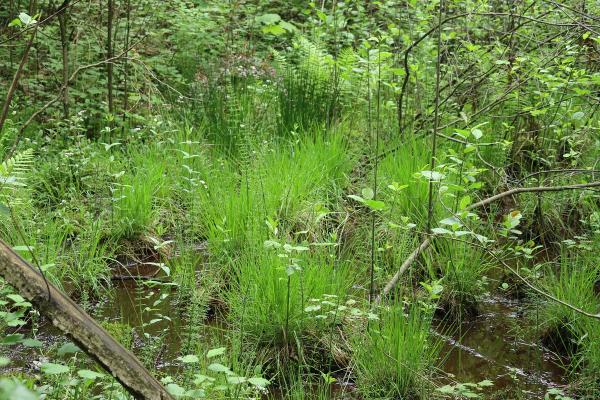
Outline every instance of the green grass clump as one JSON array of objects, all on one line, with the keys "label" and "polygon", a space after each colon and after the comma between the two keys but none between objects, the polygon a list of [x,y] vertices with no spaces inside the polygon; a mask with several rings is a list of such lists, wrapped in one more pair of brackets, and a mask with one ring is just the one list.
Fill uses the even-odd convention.
[{"label": "green grass clump", "polygon": [[[570,372],[578,383],[578,389],[581,393],[598,395],[600,388],[598,378],[600,374],[600,325],[597,320],[592,319],[558,302],[543,298],[544,306],[540,319],[545,322],[541,325],[544,332],[544,342],[559,351],[570,357],[571,361],[569,368]],[[596,314],[600,311],[600,299],[596,291],[600,275],[599,259],[597,255],[589,253],[572,254],[564,249],[558,271],[550,270],[543,284],[544,290],[563,302],[569,304],[589,313]]]},{"label": "green grass clump", "polygon": [[380,399],[404,399],[425,398],[429,386],[428,381],[435,363],[439,346],[430,340],[429,331],[431,326],[432,316],[429,311],[423,311],[420,305],[397,303],[382,311],[379,322],[374,322],[366,332],[355,337],[353,342],[355,369],[358,388],[365,398]]},{"label": "green grass clump", "polygon": [[116,198],[113,213],[111,217],[116,237],[130,239],[138,237],[152,228],[157,218],[157,212],[154,204],[163,192],[162,191],[166,186],[165,174],[167,170],[164,156],[160,158],[158,148],[154,151],[140,152],[132,155],[133,171],[125,173],[118,184],[118,189],[115,193]]},{"label": "green grass clump", "polygon": [[485,257],[483,252],[466,243],[447,240],[437,240],[435,246],[435,255],[430,261],[430,277],[434,280],[438,280],[443,287],[439,305],[443,309],[450,315],[459,317],[477,314],[477,309],[480,298],[486,291],[486,274],[490,269],[492,264]]},{"label": "green grass clump", "polygon": [[[382,186],[380,191],[382,200],[388,204],[392,215],[396,215],[395,222],[398,216],[409,216],[410,222],[420,225],[426,219],[428,199],[428,181],[415,178],[415,173],[429,169],[430,157],[430,152],[426,141],[414,139],[404,143],[395,151],[381,160],[379,167]],[[387,188],[388,184],[403,188],[399,191],[394,191]]]},{"label": "green grass clump", "polygon": [[230,321],[241,333],[246,343],[250,345],[254,344],[273,361],[286,365],[292,359],[306,358],[314,361],[308,364],[314,367],[325,367],[331,355],[325,351],[339,333],[331,328],[340,322],[341,317],[332,312],[338,305],[343,305],[349,288],[353,283],[347,266],[334,264],[331,259],[313,254],[309,256],[286,253],[284,247],[272,250],[256,250],[253,254],[244,256],[236,264],[235,280],[238,286],[232,291]]},{"label": "green grass clump", "polygon": [[222,164],[213,167],[206,179],[206,187],[199,188],[200,204],[199,224],[204,228],[205,236],[210,242],[213,254],[226,252],[232,256],[242,251],[249,240],[260,243],[267,238],[268,231],[264,222],[270,219],[277,223],[279,231],[285,233],[299,224],[298,213],[308,205],[328,197],[330,192],[343,186],[350,166],[349,157],[346,151],[346,146],[341,136],[337,135],[326,136],[319,133],[313,138],[305,137],[296,144],[270,146],[255,154],[256,158],[241,166],[233,161],[223,160]]}]

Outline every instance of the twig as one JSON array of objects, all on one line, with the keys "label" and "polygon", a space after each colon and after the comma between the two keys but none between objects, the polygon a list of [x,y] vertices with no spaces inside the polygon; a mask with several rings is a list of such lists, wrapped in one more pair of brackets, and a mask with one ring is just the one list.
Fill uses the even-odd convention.
[{"label": "twig", "polygon": [[63,97],[63,93],[71,82],[74,81],[78,74],[82,71],[100,66],[108,63],[112,63],[121,58],[130,50],[145,38],[142,38],[119,54],[110,58],[90,64],[78,67],[71,75],[67,81],[59,90],[57,96],[50,100],[39,109],[32,114],[19,129],[16,139],[7,155],[5,155],[4,160],[12,157],[20,141],[23,132],[35,119],[47,109]]},{"label": "twig", "polygon": [[[522,187],[509,190],[495,195],[470,205],[466,210],[470,210],[488,205],[502,198],[522,193],[557,192],[571,190],[584,190],[589,188],[600,187],[600,181],[583,184],[556,186]],[[401,276],[416,260],[420,254],[430,246],[435,235],[431,235],[422,242],[407,258],[402,264],[396,273],[385,286],[375,302],[376,304],[381,302],[397,284]]]},{"label": "twig", "polygon": [[7,118],[11,103],[13,98],[20,78],[24,68],[27,62],[30,51],[33,45],[34,40],[37,32],[37,23],[34,29],[27,44],[19,65],[13,77],[13,79],[7,93],[2,109],[0,116],[0,134]]}]

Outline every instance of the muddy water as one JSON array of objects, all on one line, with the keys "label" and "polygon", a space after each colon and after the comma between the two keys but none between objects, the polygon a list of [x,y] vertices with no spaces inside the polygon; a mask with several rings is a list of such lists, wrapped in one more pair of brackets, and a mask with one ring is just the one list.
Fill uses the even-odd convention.
[{"label": "muddy water", "polygon": [[[534,399],[543,398],[548,388],[565,386],[564,372],[560,365],[564,361],[534,341],[523,340],[531,322],[531,315],[525,316],[521,302],[500,297],[489,297],[482,302],[479,315],[473,319],[449,326],[442,321],[437,321],[435,335],[442,341],[441,358],[441,367],[443,375],[438,383],[442,384],[458,382],[479,382],[485,379],[491,380],[495,385],[486,391],[486,398],[525,398]],[[122,279],[113,281],[113,294],[91,308],[94,316],[98,320],[126,324],[133,329],[133,347],[139,350],[147,343],[146,334],[153,338],[160,338],[162,346],[156,357],[156,367],[168,370],[175,365],[174,360],[181,352],[181,344],[185,339],[183,332],[186,325],[185,317],[180,311],[185,308],[176,303],[177,296],[172,286],[161,284],[153,284],[151,280]],[[24,372],[31,369],[31,349],[13,347],[9,356],[13,361],[12,367]],[[47,344],[65,341],[61,334],[46,324],[40,328],[37,338]],[[335,385],[333,398],[357,398],[353,386]],[[208,326],[207,332],[198,332],[199,335],[214,335],[214,331],[223,329]],[[347,381],[347,377],[340,377],[339,382]]]},{"label": "muddy water", "polygon": [[519,302],[500,297],[489,297],[481,303],[479,316],[450,327],[438,320],[438,336],[442,341],[442,369],[450,381],[461,382],[479,382],[486,379],[493,381],[494,385],[485,393],[494,394],[500,398],[513,398],[518,395],[522,398],[542,399],[549,388],[562,386],[566,384],[562,365],[566,362],[534,341],[524,340],[530,330],[531,318],[524,316],[523,306]]}]

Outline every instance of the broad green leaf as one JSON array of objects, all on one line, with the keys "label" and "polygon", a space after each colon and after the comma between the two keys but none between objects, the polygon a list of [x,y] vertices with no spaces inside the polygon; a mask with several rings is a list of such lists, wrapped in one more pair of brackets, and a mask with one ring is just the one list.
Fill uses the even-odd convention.
[{"label": "broad green leaf", "polygon": [[176,397],[184,396],[186,394],[186,390],[182,387],[175,383],[170,383],[166,386],[166,390],[171,394]]},{"label": "broad green leaf", "polygon": [[286,30],[279,25],[267,25],[262,28],[262,32],[266,34],[271,34],[275,36],[279,36],[287,32],[286,31]]},{"label": "broad green leaf", "polygon": [[209,350],[206,355],[207,358],[211,358],[222,355],[225,353],[226,349],[225,347],[219,347],[221,348],[217,348]]},{"label": "broad green leaf", "polygon": [[459,203],[459,209],[462,210],[466,209],[471,203],[471,197],[468,195],[466,195],[462,197]]},{"label": "broad green leaf", "polygon": [[26,302],[26,299],[25,299],[21,296],[17,294],[9,294],[5,296],[13,301],[13,302],[18,303],[22,303]]},{"label": "broad green leaf", "polygon": [[431,229],[432,232],[436,234],[452,234],[452,232],[451,231],[444,228],[436,227],[438,228],[435,228]]},{"label": "broad green leaf", "polygon": [[40,341],[35,339],[29,338],[24,340],[23,340],[22,344],[27,347],[34,348],[42,347],[43,345],[44,344]]},{"label": "broad green leaf", "polygon": [[434,181],[440,181],[445,178],[445,175],[435,171],[434,171],[425,170],[420,172],[422,176],[429,180]]},{"label": "broad green leaf", "polygon": [[17,16],[24,25],[29,25],[36,22],[32,17],[27,14],[23,12],[22,12]]},{"label": "broad green leaf", "polygon": [[177,359],[186,364],[197,363],[199,362],[199,360],[198,356],[194,355],[186,355],[182,357],[180,357]]},{"label": "broad green leaf", "polygon": [[228,383],[234,385],[240,384],[246,382],[246,378],[245,377],[233,376],[229,376],[226,378]]},{"label": "broad green leaf", "polygon": [[365,204],[370,208],[376,211],[380,211],[385,209],[386,208],[386,204],[382,201],[376,200],[365,200]]},{"label": "broad green leaf", "polygon": [[59,356],[63,356],[69,354],[78,353],[76,352],[81,352],[81,349],[71,342],[68,342],[64,344],[58,349],[57,353]]},{"label": "broad green leaf", "polygon": [[9,364],[10,364],[10,359],[6,357],[0,356],[0,367],[3,367]]},{"label": "broad green leaf", "polygon": [[267,379],[259,377],[253,377],[248,379],[248,382],[255,386],[263,388],[267,386],[270,382]]},{"label": "broad green leaf", "polygon": [[440,224],[445,225],[455,226],[456,225],[460,227],[462,224],[460,220],[456,217],[452,216],[444,219],[439,222]]},{"label": "broad green leaf", "polygon": [[69,372],[69,367],[65,365],[53,363],[48,362],[41,365],[41,369],[43,373],[51,375],[67,373]]},{"label": "broad green leaf", "polygon": [[372,188],[363,188],[361,192],[362,196],[365,200],[370,200],[374,198],[374,192]]},{"label": "broad green leaf", "polygon": [[364,204],[365,203],[365,199],[359,196],[355,195],[348,195],[348,197],[354,200]]},{"label": "broad green leaf", "polygon": [[208,366],[208,368],[209,370],[215,372],[220,372],[228,374],[230,374],[232,373],[230,369],[227,367],[219,363],[213,363]]},{"label": "broad green leaf", "polygon": [[267,25],[270,25],[278,23],[281,19],[281,17],[277,14],[271,13],[267,13],[256,17],[256,21]]},{"label": "broad green leaf", "polygon": [[5,345],[13,345],[19,343],[23,340],[23,334],[9,334],[11,335],[6,335],[0,339],[0,344]]},{"label": "broad green leaf", "polygon": [[101,378],[106,375],[101,373],[87,369],[77,370],[78,377],[79,376],[84,379],[93,380],[100,378]]}]

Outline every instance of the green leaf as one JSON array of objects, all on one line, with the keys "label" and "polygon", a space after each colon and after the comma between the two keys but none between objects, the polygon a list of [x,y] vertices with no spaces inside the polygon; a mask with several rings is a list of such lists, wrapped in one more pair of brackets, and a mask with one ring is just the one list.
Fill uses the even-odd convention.
[{"label": "green leaf", "polygon": [[577,112],[572,115],[572,119],[575,120],[580,120],[584,118],[585,116],[584,112],[578,111],[580,112]]},{"label": "green leaf", "polygon": [[281,21],[281,17],[277,14],[271,13],[267,13],[256,17],[256,21],[260,23],[262,23],[266,25],[272,25],[277,23]]},{"label": "green leaf", "polygon": [[444,228],[436,227],[438,228],[435,228],[431,229],[432,232],[436,234],[452,234],[452,232],[451,231]]},{"label": "green leaf", "polygon": [[248,379],[248,382],[255,386],[262,388],[266,387],[270,383],[267,379],[259,377],[253,377]]},{"label": "green leaf", "polygon": [[22,23],[20,19],[18,18],[14,18],[8,25],[8,27],[18,27],[22,26]]},{"label": "green leaf", "polygon": [[206,355],[207,358],[211,358],[222,355],[225,353],[226,349],[225,347],[219,347],[221,348],[217,348],[209,350]]},{"label": "green leaf", "polygon": [[79,376],[84,379],[90,380],[94,381],[93,380],[104,377],[105,375],[101,373],[94,371],[86,369],[82,369],[82,370],[77,371],[78,376]]},{"label": "green leaf", "polygon": [[182,357],[177,358],[179,359],[178,360],[186,364],[198,363],[199,361],[199,360],[198,356],[194,355],[186,355]]},{"label": "green leaf", "polygon": [[462,224],[460,220],[456,217],[452,216],[444,219],[439,222],[439,223],[443,225],[458,226],[462,226]]},{"label": "green leaf", "polygon": [[8,366],[6,365],[10,364],[10,359],[6,357],[0,356],[0,368],[3,367]]},{"label": "green leaf", "polygon": [[1,203],[0,204],[0,215],[9,216],[10,214],[10,210],[5,204]]},{"label": "green leaf", "polygon": [[374,193],[373,189],[369,188],[363,188],[361,192],[363,198],[367,200],[370,200],[374,198]]},{"label": "green leaf", "polygon": [[5,296],[13,301],[13,302],[18,303],[22,303],[26,302],[26,299],[25,299],[21,296],[17,294],[9,294]]},{"label": "green leaf", "polygon": [[365,203],[365,199],[359,196],[355,195],[348,195],[348,197],[356,201],[364,204]]},{"label": "green leaf", "polygon": [[245,377],[233,376],[229,376],[226,378],[228,383],[234,385],[240,384],[246,382],[246,378]]},{"label": "green leaf", "polygon": [[23,335],[21,334],[9,334],[11,335],[7,335],[0,339],[0,344],[5,345],[13,345],[19,343],[23,340]]},{"label": "green leaf", "polygon": [[69,372],[69,367],[65,365],[53,363],[48,363],[41,364],[41,369],[43,373],[51,375],[67,373]]},{"label": "green leaf", "polygon": [[59,356],[63,356],[69,354],[78,353],[76,352],[81,352],[81,349],[71,342],[68,342],[64,344],[58,349],[57,353]]},{"label": "green leaf", "polygon": [[166,386],[166,390],[171,394],[176,397],[184,396],[186,392],[184,388],[175,383],[170,383]]},{"label": "green leaf", "polygon": [[220,372],[228,374],[231,374],[232,372],[229,368],[219,363],[213,363],[208,366],[208,368],[209,370],[215,372]]},{"label": "green leaf", "polygon": [[445,178],[445,175],[435,171],[434,171],[425,170],[420,172],[421,175],[427,179],[433,181],[440,181]]},{"label": "green leaf", "polygon": [[376,211],[384,210],[386,208],[386,204],[382,201],[376,200],[365,200],[365,202],[364,203],[370,208]]},{"label": "green leaf", "polygon": [[279,25],[267,25],[262,28],[262,32],[266,34],[271,34],[275,36],[279,36],[285,33],[287,31]]},{"label": "green leaf", "polygon": [[35,348],[42,347],[43,345],[44,344],[40,341],[35,339],[29,338],[24,340],[23,340],[22,344],[26,347]]},{"label": "green leaf", "polygon": [[479,129],[477,128],[475,128],[471,130],[471,132],[475,139],[478,140],[483,136],[483,132]]},{"label": "green leaf", "polygon": [[468,195],[466,195],[462,197],[459,203],[459,209],[462,210],[466,209],[471,203],[471,197]]}]

